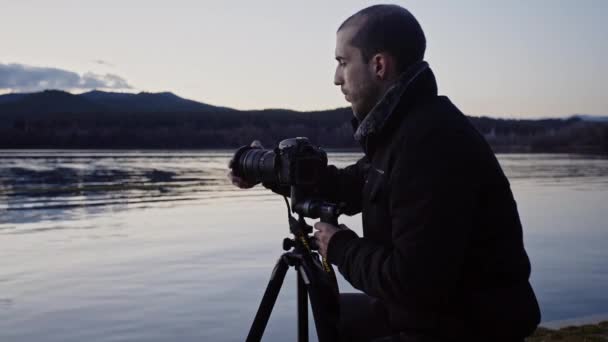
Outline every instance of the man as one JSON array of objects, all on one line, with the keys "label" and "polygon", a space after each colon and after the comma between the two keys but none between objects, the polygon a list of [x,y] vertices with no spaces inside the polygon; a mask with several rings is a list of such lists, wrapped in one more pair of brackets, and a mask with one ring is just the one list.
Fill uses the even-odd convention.
[{"label": "man", "polygon": [[[363,9],[346,20],[337,31],[335,84],[341,88],[354,113],[355,139],[361,143],[365,156],[355,164],[341,170],[329,165],[322,188],[328,200],[346,204],[348,214],[362,212],[363,238],[344,226],[335,227],[326,223],[314,224],[320,253],[336,266],[347,281],[365,294],[343,295],[341,301],[341,340],[350,341],[520,341],[533,332],[540,320],[540,310],[529,282],[530,264],[523,245],[522,228],[509,184],[489,146],[468,120],[446,97],[438,96],[434,75],[423,60],[426,44],[425,36],[417,20],[404,8],[394,5],[377,5]],[[233,183],[243,187],[250,186],[233,177]]]}]

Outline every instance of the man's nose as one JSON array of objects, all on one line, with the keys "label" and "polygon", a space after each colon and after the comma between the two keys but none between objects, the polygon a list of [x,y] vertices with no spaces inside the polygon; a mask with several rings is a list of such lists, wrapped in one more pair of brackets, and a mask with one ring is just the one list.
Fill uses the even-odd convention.
[{"label": "man's nose", "polygon": [[341,74],[338,68],[337,67],[334,76],[334,84],[337,86],[339,86],[343,84],[344,82]]}]

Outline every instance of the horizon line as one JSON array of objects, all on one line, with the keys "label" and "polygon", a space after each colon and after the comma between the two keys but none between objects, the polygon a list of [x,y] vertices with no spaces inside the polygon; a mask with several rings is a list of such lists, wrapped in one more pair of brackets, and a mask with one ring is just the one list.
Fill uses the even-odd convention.
[{"label": "horizon line", "polygon": [[[255,111],[280,110],[304,113],[319,112],[346,109],[350,109],[350,107],[346,106],[322,109],[316,109],[304,110],[288,108],[274,107],[269,107],[250,109],[240,109],[223,105],[219,105],[183,97],[172,91],[167,90],[163,91],[149,91],[141,90],[136,92],[130,91],[124,91],[96,89],[92,89],[84,91],[77,90],[55,89],[47,89],[29,92],[4,92],[0,89],[0,96],[11,95],[27,95],[52,91],[62,92],[77,96],[87,93],[95,92],[136,95],[143,94],[171,94],[182,99],[195,102],[206,105],[239,111]],[[517,120],[537,120],[560,119],[568,119],[580,117],[604,118],[608,119],[608,114],[598,114],[576,113],[568,114],[562,117],[558,116],[532,116],[518,117],[496,114],[476,114],[462,113],[467,116],[480,118],[485,117],[494,119]]]}]

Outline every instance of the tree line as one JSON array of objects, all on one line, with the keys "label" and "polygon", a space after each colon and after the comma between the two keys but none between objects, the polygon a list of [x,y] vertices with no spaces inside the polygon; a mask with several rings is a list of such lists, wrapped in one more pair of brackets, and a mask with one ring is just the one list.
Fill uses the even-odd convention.
[{"label": "tree line", "polygon": [[[352,114],[349,108],[339,108],[333,110],[306,112],[283,110],[236,111],[232,110],[201,112],[119,112],[97,113],[62,112],[34,114],[15,114],[5,113],[0,116],[0,148],[28,148],[169,149],[203,149],[234,148],[248,143],[255,139],[260,140],[266,146],[274,146],[285,137],[306,136],[314,143],[327,148],[344,149],[359,148],[353,138],[351,123]],[[468,117],[496,152],[573,152],[608,153],[608,123],[584,121],[578,118],[533,120],[497,119],[485,117]]]}]

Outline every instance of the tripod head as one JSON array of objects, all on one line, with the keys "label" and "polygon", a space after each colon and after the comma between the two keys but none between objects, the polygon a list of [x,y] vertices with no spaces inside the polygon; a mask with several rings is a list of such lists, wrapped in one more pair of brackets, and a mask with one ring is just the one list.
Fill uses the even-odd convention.
[{"label": "tripod head", "polygon": [[[285,197],[286,203],[287,202],[290,231],[296,237],[295,241],[288,239],[284,240],[284,249],[288,250],[293,247],[298,247],[297,240],[302,240],[305,249],[309,252],[318,249],[314,239],[310,239],[309,234],[312,234],[312,227],[305,222],[304,217],[315,219],[319,219],[323,222],[338,226],[338,217],[343,213],[343,205],[339,205],[307,197],[307,192],[292,184],[291,189],[291,207]],[[298,219],[292,216],[291,213],[298,214]],[[291,244],[288,240],[292,241]]]},{"label": "tripod head", "polygon": [[307,196],[307,191],[301,188],[296,185],[292,185],[290,197],[291,199],[291,211],[300,215],[301,216],[315,219],[319,219],[323,222],[338,226],[338,218],[343,212],[344,205],[331,203],[309,196]]}]

